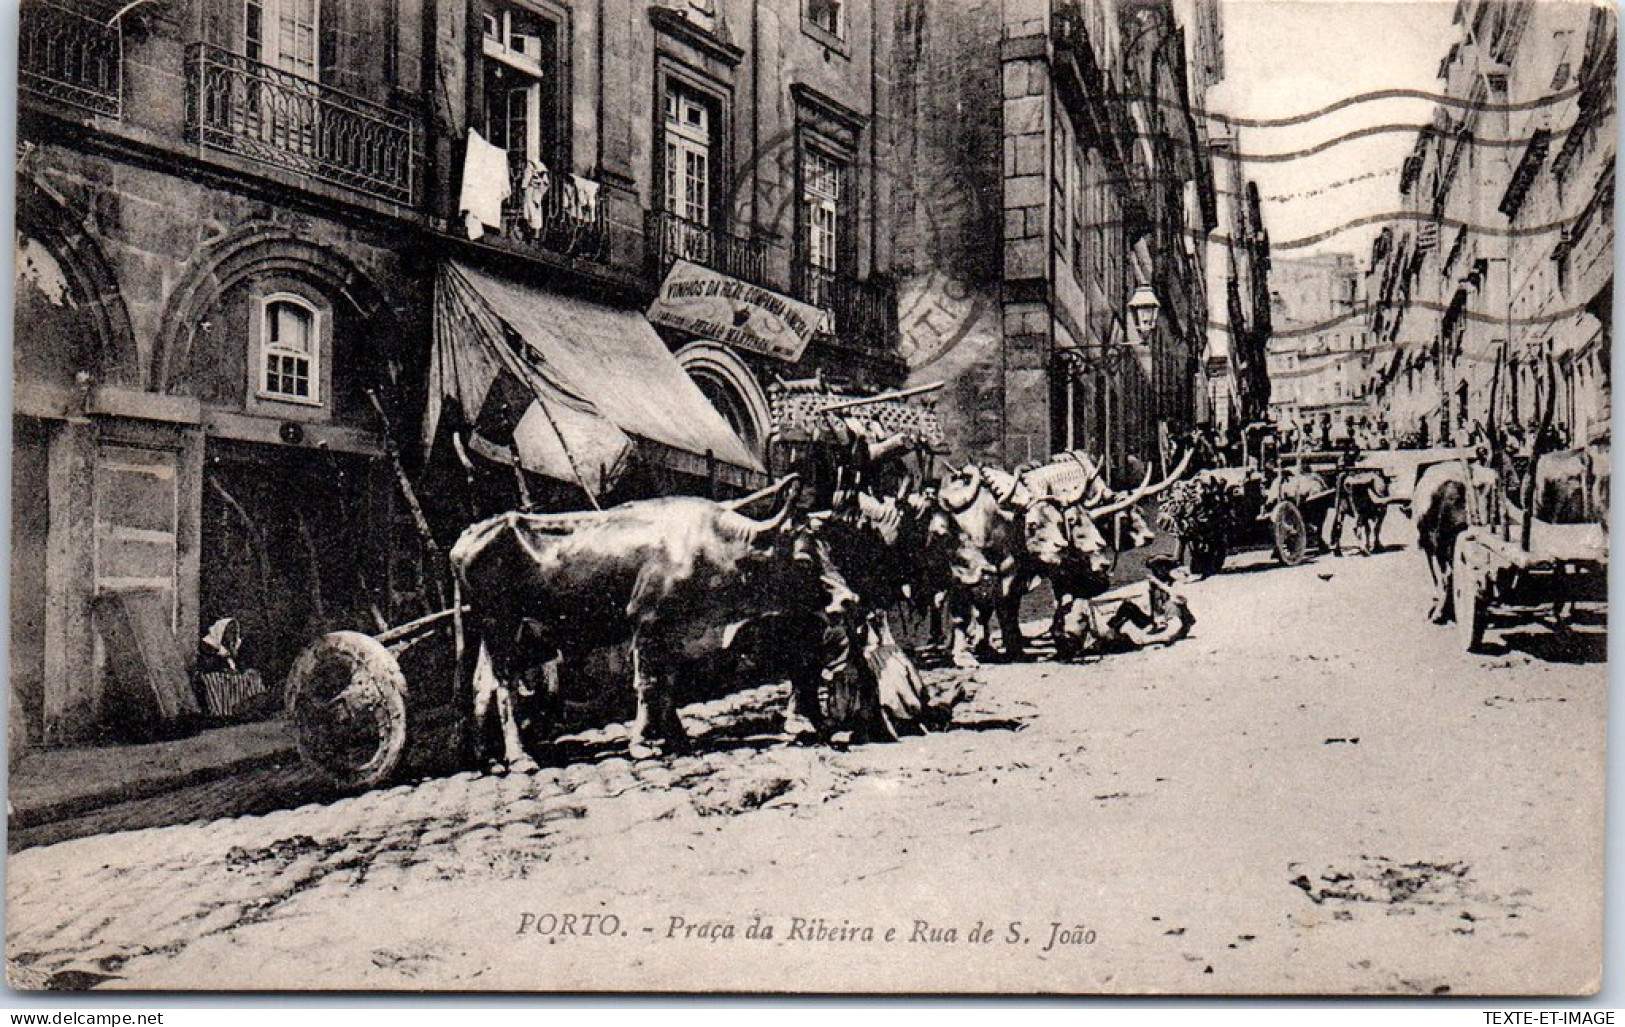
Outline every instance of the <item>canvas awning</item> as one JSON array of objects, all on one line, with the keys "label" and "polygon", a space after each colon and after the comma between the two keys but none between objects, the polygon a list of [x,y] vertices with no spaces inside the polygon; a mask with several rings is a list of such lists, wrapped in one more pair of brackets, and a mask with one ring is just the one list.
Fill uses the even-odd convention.
[{"label": "canvas awning", "polygon": [[529,471],[579,486],[596,497],[610,490],[633,454],[696,477],[714,473],[721,482],[751,488],[767,480],[760,462],[689,378],[641,313],[541,290],[452,261],[441,267],[435,293],[435,344],[431,362],[424,445],[432,446],[444,399],[456,399],[474,431],[471,447],[497,459],[514,458]]}]

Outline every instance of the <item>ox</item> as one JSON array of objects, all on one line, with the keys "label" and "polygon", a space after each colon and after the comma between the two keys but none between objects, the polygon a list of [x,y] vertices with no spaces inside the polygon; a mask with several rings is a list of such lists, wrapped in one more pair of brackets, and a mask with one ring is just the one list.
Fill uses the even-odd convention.
[{"label": "ox", "polygon": [[1428,466],[1417,480],[1413,495],[1413,507],[1419,547],[1424,554],[1436,594],[1429,615],[1433,623],[1447,623],[1454,619],[1452,580],[1452,570],[1457,539],[1471,522],[1485,518],[1470,516],[1469,503],[1476,511],[1487,511],[1493,495],[1497,475],[1489,468],[1476,462],[1453,460]]},{"label": "ox", "polygon": [[1153,486],[1148,479],[1135,491],[1122,496],[1095,489],[1098,471],[1080,493],[1061,496],[1030,486],[1027,475],[971,465],[950,474],[939,494],[940,515],[935,524],[951,524],[941,531],[954,539],[950,595],[955,664],[974,665],[968,646],[971,629],[980,626],[979,648],[987,652],[992,619],[997,617],[1006,658],[1020,659],[1025,644],[1019,626],[1020,603],[1039,579],[1049,579],[1060,607],[1073,600],[1089,598],[1107,589],[1122,533],[1115,528],[1120,514],[1128,518],[1130,546],[1143,545],[1153,537],[1136,506],[1178,479],[1188,464],[1189,453],[1167,479]]},{"label": "ox", "polygon": [[791,696],[785,716],[786,731],[801,736],[822,728],[817,694],[828,619],[843,616],[853,599],[822,542],[788,523],[795,492],[794,479],[788,479],[777,512],[763,521],[746,517],[731,506],[697,498],[679,497],[633,502],[602,511],[556,515],[507,513],[470,526],[454,545],[449,558],[482,644],[475,676],[474,725],[479,756],[486,757],[493,718],[510,768],[535,767],[521,743],[516,696],[520,675],[544,666],[554,692],[559,657],[629,643],[636,701],[629,751],[637,759],[654,753],[656,737],[677,750],[688,745],[672,692],[680,668],[728,646],[742,627],[772,619],[779,651],[790,662]]},{"label": "ox", "polygon": [[1382,526],[1390,499],[1387,476],[1380,471],[1363,471],[1348,474],[1344,477],[1338,500],[1339,506],[1334,519],[1333,547],[1338,556],[1342,554],[1341,539],[1342,526],[1345,518],[1352,520],[1356,537],[1367,554],[1379,551]]},{"label": "ox", "polygon": [[1589,449],[1581,448],[1544,453],[1537,463],[1534,496],[1536,518],[1555,524],[1600,523],[1607,527],[1609,509],[1608,494],[1610,479],[1609,461],[1606,453],[1598,454]]}]

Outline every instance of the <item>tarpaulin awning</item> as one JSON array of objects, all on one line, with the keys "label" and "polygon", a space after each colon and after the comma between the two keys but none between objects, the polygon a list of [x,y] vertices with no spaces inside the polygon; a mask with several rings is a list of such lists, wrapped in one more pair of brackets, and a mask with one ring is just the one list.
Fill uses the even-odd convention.
[{"label": "tarpaulin awning", "polygon": [[432,446],[444,399],[456,399],[474,430],[474,447],[492,455],[512,454],[526,470],[579,486],[596,497],[611,489],[632,453],[697,477],[712,473],[729,484],[751,488],[767,480],[760,462],[689,378],[641,313],[547,292],[452,261],[441,267],[435,294],[435,344],[431,362],[424,444]]}]

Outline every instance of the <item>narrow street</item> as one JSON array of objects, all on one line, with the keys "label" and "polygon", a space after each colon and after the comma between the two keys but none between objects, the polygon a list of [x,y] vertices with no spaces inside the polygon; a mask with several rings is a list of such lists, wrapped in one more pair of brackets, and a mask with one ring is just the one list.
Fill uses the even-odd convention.
[{"label": "narrow street", "polygon": [[[1426,624],[1427,574],[1397,515],[1385,551],[1277,568],[1265,553],[1243,554],[1224,575],[1187,586],[1198,625],[1178,645],[1083,665],[1021,664],[970,671],[952,731],[848,750],[788,746],[770,735],[779,689],[763,689],[685,716],[700,739],[695,756],[631,764],[609,743],[600,757],[527,776],[464,774],[261,815],[136,830],[29,848],[10,857],[7,953],[36,972],[74,970],[109,975],[102,988],[957,990],[1216,993],[1250,991],[1387,993],[1552,992],[1596,986],[1600,965],[1606,671],[1600,630],[1584,663],[1557,662],[1542,627],[1490,638],[1514,646],[1496,655],[1464,655],[1452,631]],[[773,938],[746,937],[753,921]]]}]

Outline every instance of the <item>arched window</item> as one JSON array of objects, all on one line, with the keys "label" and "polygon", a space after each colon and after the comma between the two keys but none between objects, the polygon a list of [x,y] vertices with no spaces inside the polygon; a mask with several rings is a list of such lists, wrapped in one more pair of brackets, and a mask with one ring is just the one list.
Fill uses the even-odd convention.
[{"label": "arched window", "polygon": [[321,405],[321,355],[320,312],[299,296],[280,293],[265,297],[260,301],[259,396],[265,399],[314,405]]}]

